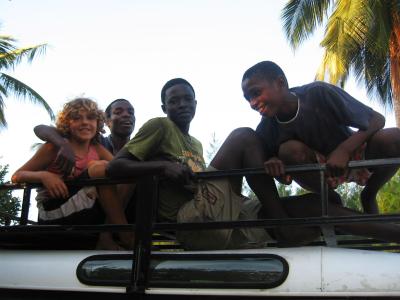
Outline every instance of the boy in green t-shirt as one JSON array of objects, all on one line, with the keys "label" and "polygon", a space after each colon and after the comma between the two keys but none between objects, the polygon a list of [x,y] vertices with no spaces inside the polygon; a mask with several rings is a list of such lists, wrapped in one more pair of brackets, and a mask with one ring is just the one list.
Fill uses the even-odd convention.
[{"label": "boy in green t-shirt", "polygon": [[[125,146],[108,165],[107,175],[117,178],[140,176],[144,174],[161,173],[165,179],[160,184],[158,215],[159,221],[180,222],[228,221],[264,218],[278,218],[316,216],[320,215],[319,201],[315,194],[309,194],[280,200],[272,177],[266,174],[246,176],[247,181],[259,200],[251,200],[241,195],[242,178],[236,177],[200,181],[195,181],[195,172],[205,170],[201,143],[189,134],[190,123],[194,117],[197,103],[193,87],[185,79],[177,78],[167,82],[161,90],[162,108],[167,117],[150,119]],[[231,133],[220,148],[207,170],[225,170],[262,167],[265,160],[262,144],[256,133],[251,128],[238,128]],[[263,246],[268,239],[267,231],[259,228],[244,228],[242,229],[206,230],[195,232],[182,231],[178,233],[178,238],[187,249],[219,249]],[[319,228],[315,227],[310,228],[289,226],[269,230],[277,240],[295,244],[308,242],[320,234]],[[375,224],[374,233],[382,239],[393,240],[400,239],[398,228],[380,230],[380,224]],[[339,215],[347,215],[356,213],[330,203],[329,211]],[[362,235],[365,233],[361,225],[342,225],[343,230]],[[390,232],[396,232],[398,238],[392,238]]]}]

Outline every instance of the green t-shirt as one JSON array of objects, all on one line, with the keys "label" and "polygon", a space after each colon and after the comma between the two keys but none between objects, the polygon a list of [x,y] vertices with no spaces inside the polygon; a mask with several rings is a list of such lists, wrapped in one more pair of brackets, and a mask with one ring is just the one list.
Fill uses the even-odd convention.
[{"label": "green t-shirt", "polygon": [[[147,161],[163,160],[187,164],[194,172],[204,171],[205,167],[201,142],[189,135],[185,135],[169,118],[154,118],[145,123],[135,136],[124,146],[130,153],[140,160]],[[159,187],[159,204],[158,213],[160,218],[172,221],[176,221],[177,212],[182,205],[193,198],[193,194],[181,186],[170,181],[162,181]]]}]

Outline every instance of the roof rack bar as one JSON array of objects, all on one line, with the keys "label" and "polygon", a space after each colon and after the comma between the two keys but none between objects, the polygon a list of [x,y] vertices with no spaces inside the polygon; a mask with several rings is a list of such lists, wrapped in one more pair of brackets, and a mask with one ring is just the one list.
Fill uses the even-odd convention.
[{"label": "roof rack bar", "polygon": [[[239,176],[250,175],[265,174],[265,168],[247,168],[245,169],[219,170],[216,171],[202,172],[195,173],[197,178],[211,178],[220,177]],[[371,160],[353,161],[349,161],[348,168],[352,169],[356,168],[373,167],[383,167],[387,166],[400,165],[400,158],[391,158],[387,159],[377,159]],[[286,166],[285,169],[287,173],[311,172],[322,171],[326,171],[326,164],[303,164],[301,165],[296,165]]]},{"label": "roof rack bar", "polygon": [[[197,178],[207,178],[224,177],[250,175],[265,174],[265,168],[247,168],[245,169],[219,170],[215,171],[199,172],[195,173]],[[115,179],[107,178],[83,179],[76,181],[66,181],[67,185],[75,186],[96,185],[106,185],[122,183],[129,183],[136,182],[139,178],[134,178]],[[400,165],[400,158],[391,158],[387,159],[381,159],[357,161],[350,161],[347,168],[378,167],[383,167],[387,166]],[[297,165],[287,166],[285,169],[287,173],[312,172],[326,170],[326,164],[304,164],[302,165]],[[0,190],[24,189],[27,187],[32,188],[42,187],[42,184],[38,183],[21,183],[17,184],[8,183],[0,185]],[[156,174],[148,174],[151,175],[158,175]]]},{"label": "roof rack bar", "polygon": [[[290,226],[294,225],[301,226],[336,225],[355,223],[359,223],[400,222],[400,214],[380,215],[366,215],[344,216],[310,217],[302,218],[268,219],[246,220],[238,221],[216,222],[190,223],[153,223],[152,231],[195,230],[204,230],[228,228],[259,227],[270,228],[282,226]],[[114,232],[123,231],[131,231],[135,228],[135,224],[119,225],[103,224],[105,225],[47,225],[11,226],[0,226],[0,232],[17,232],[44,233],[42,232],[73,231],[97,232],[110,231]]]}]

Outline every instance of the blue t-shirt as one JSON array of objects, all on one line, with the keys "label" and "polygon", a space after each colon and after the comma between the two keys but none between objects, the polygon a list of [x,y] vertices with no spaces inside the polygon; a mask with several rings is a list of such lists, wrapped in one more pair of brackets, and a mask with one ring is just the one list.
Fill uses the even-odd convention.
[{"label": "blue t-shirt", "polygon": [[297,140],[302,142],[309,147],[326,156],[332,152],[340,144],[348,138],[353,132],[350,127],[365,130],[368,128],[370,120],[374,112],[371,108],[361,103],[339,87],[323,82],[315,82],[298,87],[291,88],[290,91],[298,96],[298,110],[295,116],[287,122],[281,122],[275,117],[270,118],[263,117],[256,130],[263,140],[269,157],[278,155],[279,145],[289,140]]},{"label": "blue t-shirt", "polygon": [[114,153],[114,146],[111,139],[111,133],[109,136],[105,137],[102,135],[100,135],[100,138],[99,143],[105,147],[108,151],[114,155],[117,153]]}]

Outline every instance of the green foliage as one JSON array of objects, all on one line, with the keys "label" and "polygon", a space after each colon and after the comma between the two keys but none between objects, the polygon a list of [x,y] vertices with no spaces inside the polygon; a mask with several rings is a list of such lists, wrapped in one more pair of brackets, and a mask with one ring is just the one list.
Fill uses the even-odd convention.
[{"label": "green foliage", "polygon": [[47,45],[39,45],[23,48],[19,48],[15,46],[16,40],[10,36],[0,35],[0,128],[6,127],[7,125],[6,119],[4,113],[4,107],[5,105],[4,100],[10,96],[11,94],[18,98],[28,98],[33,103],[38,104],[45,108],[52,120],[54,120],[54,113],[46,101],[33,89],[22,82],[3,72],[7,70],[12,70],[24,59],[30,62],[39,54],[44,53]]},{"label": "green foliage", "polygon": [[354,183],[344,183],[339,186],[336,190],[336,192],[338,192],[342,199],[344,206],[358,211],[362,211],[362,208],[360,198],[360,194],[363,188],[363,187],[358,185]]},{"label": "green foliage", "polygon": [[[12,194],[10,190],[0,190],[0,212],[6,213],[7,214],[13,217],[17,217],[19,213],[21,208],[20,199],[16,197],[12,196]],[[4,179],[6,175],[8,172],[8,165],[2,166],[0,164],[0,184],[5,184]],[[15,223],[9,216],[5,216],[0,214],[0,224],[3,225],[7,225]]]},{"label": "green foliage", "polygon": [[395,176],[393,176],[391,180],[382,187],[377,196],[378,206],[381,213],[400,213],[400,174],[398,171]]}]

